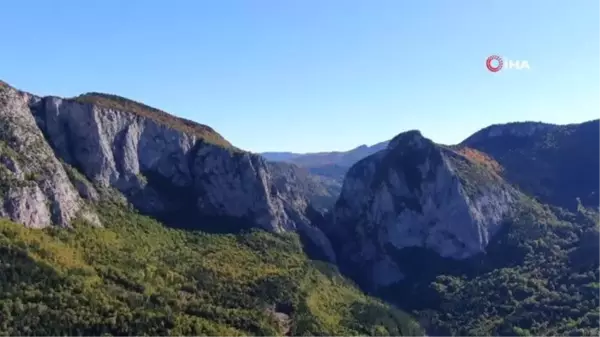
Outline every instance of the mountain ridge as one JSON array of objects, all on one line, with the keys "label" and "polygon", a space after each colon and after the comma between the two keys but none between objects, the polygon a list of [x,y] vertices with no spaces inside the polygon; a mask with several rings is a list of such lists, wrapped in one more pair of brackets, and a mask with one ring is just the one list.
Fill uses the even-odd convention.
[{"label": "mountain ridge", "polygon": [[[599,119],[577,124],[559,125],[515,123],[487,128],[458,145],[449,146],[436,144],[422,136],[419,131],[407,131],[393,138],[388,148],[362,159],[349,169],[333,213],[333,221],[325,230],[337,252],[339,268],[365,288],[417,315],[426,328],[428,335],[488,335],[569,334],[592,335],[599,332],[597,310],[600,305],[598,293],[591,292],[599,280],[599,256],[594,253],[584,258],[579,251],[598,252],[597,242],[589,246],[590,238],[598,237],[599,228],[597,203],[599,162]],[[534,290],[526,280],[532,277],[538,279]],[[500,294],[493,289],[504,289]],[[544,306],[553,306],[546,312]]]},{"label": "mountain ridge", "polygon": [[2,84],[0,88],[0,196],[3,200],[0,213],[0,286],[2,319],[0,332],[12,334],[75,335],[127,334],[178,335],[305,335],[422,334],[421,329],[412,318],[388,305],[363,294],[329,264],[316,264],[308,259],[305,252],[307,242],[327,260],[335,260],[327,238],[311,222],[311,218],[322,216],[309,205],[306,181],[294,165],[285,166],[266,162],[262,157],[203,139],[204,134],[182,132],[179,118],[175,123],[116,109],[112,103],[102,106],[49,96],[39,97]]},{"label": "mountain ridge", "polygon": [[[359,248],[345,247],[355,241],[354,246],[378,250],[391,243],[397,250],[413,246],[425,247],[433,250],[441,256],[463,259],[485,250],[490,237],[495,235],[505,214],[509,211],[517,193],[492,172],[479,169],[478,165],[462,154],[436,144],[414,129],[393,137],[386,149],[363,159],[353,166],[347,174],[341,195],[336,204],[333,225],[327,232],[333,237],[352,227],[357,229],[357,233],[344,235],[335,241],[344,242],[337,255],[347,257],[352,256],[351,251]],[[355,257],[351,257],[351,265],[374,266],[374,276],[375,287],[403,279],[402,274],[384,252],[363,251]],[[376,241],[366,242],[368,235],[377,237]],[[359,261],[367,256],[374,256],[366,261]],[[376,242],[385,236],[386,243]],[[363,234],[361,226],[368,227]],[[378,234],[365,234],[374,231]],[[461,226],[452,226],[461,222]]]},{"label": "mountain ridge", "polygon": [[[84,204],[84,199],[98,195],[97,188],[116,188],[139,210],[178,227],[188,227],[190,219],[218,217],[228,217],[230,224],[225,228],[244,228],[256,226],[275,232],[300,231],[313,240],[326,252],[330,251],[318,228],[312,226],[309,217],[320,216],[312,211],[307,190],[317,190],[309,181],[302,180],[300,172],[294,167],[286,169],[273,169],[280,164],[269,164],[260,156],[228,146],[228,142],[214,142],[186,127],[181,119],[165,114],[153,116],[158,109],[148,109],[136,102],[120,98],[117,103],[90,104],[89,97],[85,103],[51,96],[41,98],[5,85],[1,89],[5,113],[24,122],[2,124],[12,132],[3,138],[10,148],[26,141],[25,136],[35,135],[37,143],[44,144],[44,156],[55,156],[82,174],[85,180],[71,179],[77,175],[70,175],[60,166],[50,170],[58,172],[54,177],[49,174],[40,175],[37,185],[44,186],[53,179],[60,179],[45,198],[34,193],[35,201],[20,197],[20,208],[8,207],[10,218],[24,220],[32,214],[27,208],[36,209],[43,213],[47,208],[44,201],[56,194],[54,190],[63,191],[71,198],[55,204],[56,212],[73,209],[61,224],[66,227],[80,207],[74,204]],[[114,110],[121,103],[138,110],[133,112]],[[278,174],[285,174],[286,186],[277,186]],[[196,123],[191,126],[207,131],[213,130]],[[18,167],[10,176],[18,176]],[[222,138],[215,133],[211,140]],[[204,230],[226,230],[216,228]]]},{"label": "mountain ridge", "polygon": [[[124,316],[131,309],[153,329],[156,323],[139,300],[126,300],[167,283],[166,293],[149,291],[147,303],[176,312],[178,321],[171,321],[166,311],[160,319],[170,325],[157,330],[134,330],[145,333],[216,333],[214,324],[223,332],[270,334],[300,333],[317,334],[420,334],[411,319],[364,298],[338,274],[336,267],[365,290],[415,315],[430,335],[557,334],[594,334],[598,296],[589,291],[598,285],[598,258],[584,253],[599,249],[591,238],[597,238],[598,152],[599,121],[561,126],[536,123],[515,123],[485,128],[456,145],[437,145],[415,129],[400,133],[374,152],[372,147],[359,147],[340,164],[320,162],[316,168],[270,161],[259,155],[237,149],[210,128],[115,95],[89,94],[82,102],[50,96],[40,97],[0,84],[0,98],[0,216],[36,229],[22,230],[12,222],[1,224],[0,238],[8,250],[1,251],[10,294],[26,294],[10,277],[28,270],[11,268],[17,260],[37,271],[49,264],[53,273],[41,273],[54,280],[54,270],[69,284],[106,282],[101,300],[86,291],[82,301],[108,301]],[[100,315],[103,321],[84,331],[125,333],[133,318],[118,326],[98,311],[81,323]],[[127,251],[116,237],[143,238],[135,253],[136,264],[123,260]],[[308,257],[330,263],[312,265],[299,274],[283,272]],[[194,244],[235,240],[196,255]],[[10,303],[5,311],[14,312],[10,322],[17,322],[23,306]],[[188,262],[206,255],[215,270]],[[213,255],[226,257],[236,268],[224,268]],[[241,304],[227,296],[241,297],[240,288],[251,293]],[[153,243],[175,249],[173,254],[153,248]],[[331,298],[306,284],[327,287]],[[147,277],[153,273],[145,265],[160,269],[164,276]],[[30,322],[25,324],[18,334],[31,332]],[[239,242],[249,245],[250,251],[241,252]],[[111,261],[102,260],[100,252],[112,255]],[[117,246],[103,247],[102,237]],[[504,289],[501,297],[493,293],[493,288]],[[65,325],[58,330],[42,330],[63,334]],[[577,303],[573,311],[563,303]],[[56,290],[50,282],[43,291]],[[47,298],[33,306],[48,305]],[[26,320],[36,320],[32,310]],[[166,242],[153,236],[160,232]],[[501,318],[512,309],[514,315]],[[571,182],[574,174],[581,183]]]},{"label": "mountain ridge", "polygon": [[283,161],[293,163],[303,167],[314,168],[330,165],[351,166],[357,159],[380,150],[387,146],[388,141],[383,141],[370,146],[365,145],[361,145],[346,151],[327,151],[307,153],[279,152],[263,152],[259,154],[263,155],[267,160],[276,161]]}]

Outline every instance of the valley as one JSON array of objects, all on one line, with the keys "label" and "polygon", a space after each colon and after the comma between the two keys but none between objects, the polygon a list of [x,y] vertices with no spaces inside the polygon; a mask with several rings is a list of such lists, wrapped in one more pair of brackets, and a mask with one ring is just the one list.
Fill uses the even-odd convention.
[{"label": "valley", "polygon": [[488,126],[455,145],[437,144],[417,130],[398,130],[398,135],[389,141],[344,152],[297,154],[284,152],[255,154],[236,147],[210,127],[116,95],[90,92],[73,98],[41,97],[0,82],[0,251],[0,334],[10,335],[424,335],[599,335],[599,280],[599,120],[561,126],[530,121]]}]

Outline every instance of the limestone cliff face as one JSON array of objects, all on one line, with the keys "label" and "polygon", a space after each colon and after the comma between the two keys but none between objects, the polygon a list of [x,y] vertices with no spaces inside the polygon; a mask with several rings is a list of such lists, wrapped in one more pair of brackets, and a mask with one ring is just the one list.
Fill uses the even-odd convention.
[{"label": "limestone cliff face", "polygon": [[[64,99],[56,97],[36,97],[5,86],[1,108],[3,124],[13,131],[2,139],[8,140],[17,135],[18,142],[9,146],[17,153],[29,156],[26,163],[42,165],[48,174],[43,182],[11,188],[5,199],[4,212],[19,221],[31,226],[42,227],[54,223],[67,225],[81,207],[82,198],[95,199],[98,194],[96,188],[111,187],[123,193],[135,207],[144,212],[159,215],[177,215],[192,226],[202,218],[211,217],[218,227],[221,217],[233,219],[274,232],[299,231],[318,243],[333,260],[332,251],[320,230],[311,225],[309,203],[298,177],[284,170],[274,170],[261,156],[242,151],[233,147],[209,127],[174,117],[139,103],[106,95],[83,99]],[[74,167],[86,177],[82,180],[69,181],[64,168]],[[14,163],[5,160],[6,164],[1,167],[17,178],[20,173],[19,162]],[[45,199],[55,203],[46,209]],[[60,164],[58,157],[66,164]]]},{"label": "limestone cliff face", "polygon": [[2,202],[0,206],[0,216],[7,217],[26,226],[39,228],[47,226],[53,223],[62,226],[68,226],[75,217],[81,216],[95,224],[99,224],[97,216],[91,211],[86,209],[85,203],[80,197],[75,187],[71,182],[63,166],[55,156],[51,147],[47,144],[41,131],[37,126],[34,118],[29,107],[29,103],[34,103],[40,99],[33,96],[21,93],[14,89],[0,83],[0,198]]},{"label": "limestone cliff face", "polygon": [[261,156],[209,143],[196,136],[132,113],[48,96],[32,107],[38,122],[59,157],[81,170],[86,177],[99,186],[112,186],[131,197],[135,205],[143,210],[159,213],[180,205],[173,205],[173,195],[162,195],[160,190],[151,184],[154,179],[175,189],[180,188],[192,194],[185,197],[195,197],[195,204],[202,213],[218,216],[248,217],[265,229],[277,232],[295,229],[296,222],[291,219],[294,215],[302,219],[302,213],[307,206],[306,200],[300,195],[279,192],[274,186],[273,178]]},{"label": "limestone cliff face", "polygon": [[437,145],[425,138],[417,131],[410,131],[396,136],[385,149],[360,161],[351,168],[346,177],[340,198],[336,205],[331,226],[327,230],[334,240],[340,262],[360,271],[368,286],[375,288],[397,282],[403,278],[402,267],[394,261],[394,256],[399,250],[409,247],[421,247],[434,251],[444,257],[463,259],[484,251],[491,237],[496,233],[511,210],[517,196],[516,191],[501,180],[497,163],[484,155],[468,149],[453,149]]}]

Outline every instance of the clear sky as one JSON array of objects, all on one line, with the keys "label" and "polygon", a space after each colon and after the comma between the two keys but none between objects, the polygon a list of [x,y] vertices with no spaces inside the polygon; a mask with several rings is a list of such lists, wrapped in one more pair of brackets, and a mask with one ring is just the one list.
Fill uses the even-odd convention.
[{"label": "clear sky", "polygon": [[[167,1],[133,0],[72,1],[21,0],[1,2],[0,78],[21,89],[42,95],[74,96],[91,90],[118,94],[213,127],[238,147],[257,152],[280,151],[306,152],[349,149],[359,145],[378,143],[408,129],[419,129],[426,136],[440,143],[457,143],[479,129],[493,123],[530,120],[564,124],[598,118],[600,103],[599,0],[504,0],[391,0],[387,1],[257,0],[175,0]],[[485,68],[485,59],[492,54],[529,62],[530,71],[504,70],[493,74]]]}]

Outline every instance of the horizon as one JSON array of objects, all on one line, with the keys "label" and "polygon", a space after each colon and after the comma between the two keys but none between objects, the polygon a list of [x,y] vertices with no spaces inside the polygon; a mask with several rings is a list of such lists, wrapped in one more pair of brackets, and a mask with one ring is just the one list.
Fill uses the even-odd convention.
[{"label": "horizon", "polygon": [[[237,147],[256,153],[273,152],[309,153],[342,152],[388,140],[406,130],[417,129],[438,144],[455,144],[489,125],[526,121],[563,125],[598,119],[600,83],[599,2],[586,0],[570,3],[551,1],[540,4],[513,0],[484,2],[467,0],[458,5],[437,0],[397,2],[385,1],[370,3],[351,1],[252,4],[239,1],[212,3],[185,1],[169,4],[157,1],[133,1],[125,3],[115,0],[92,4],[66,0],[51,3],[27,0],[5,4],[0,20],[20,34],[6,34],[0,64],[0,78],[16,88],[42,96],[72,97],[89,92],[102,92],[121,96],[211,127]],[[527,70],[506,69],[495,73],[485,68],[486,57],[497,54],[509,60],[526,60],[531,68]]]},{"label": "horizon", "polygon": [[[282,150],[270,151],[254,152],[259,154],[268,153],[284,153],[298,155],[336,153],[344,153],[358,148],[363,146],[370,147],[389,141],[399,134],[413,130],[416,130],[422,133],[425,138],[431,138],[424,134],[418,129],[408,129],[406,130],[401,130],[388,139],[375,142],[371,144],[361,144],[345,149],[322,150],[315,152],[297,152]],[[591,119],[579,121],[573,121],[562,123],[551,123],[539,120],[517,120],[504,123],[499,123],[487,125],[464,137],[458,142],[450,144],[445,144],[436,142],[434,143],[445,145],[456,145],[463,141],[474,134],[488,127],[499,125],[505,125],[513,123],[538,123],[561,126],[573,125],[600,120],[600,117]],[[115,94],[93,91],[73,95],[69,97],[53,95],[45,95],[40,97],[57,97],[63,99],[68,99],[76,97],[80,95],[92,93],[107,94],[114,95],[143,104],[146,103],[133,100],[132,99]],[[38,95],[25,89],[16,87],[0,78],[0,84],[4,83],[12,87],[17,90],[33,95]],[[171,112],[163,110],[159,107],[149,106],[167,113],[179,118],[185,118]],[[189,119],[193,122],[203,124],[199,121]],[[223,136],[216,128],[215,131]],[[209,124],[208,126],[212,128]]]}]

